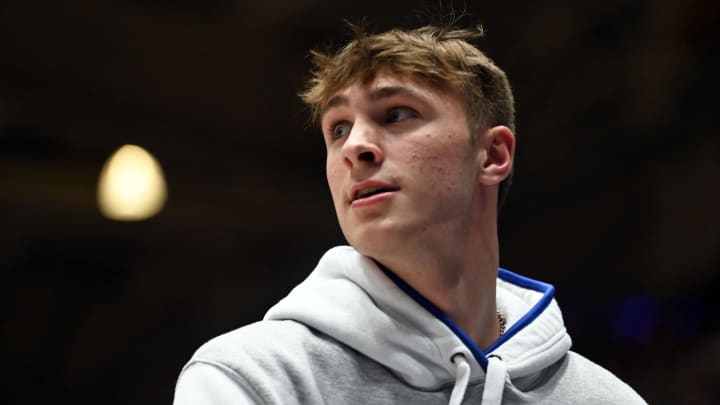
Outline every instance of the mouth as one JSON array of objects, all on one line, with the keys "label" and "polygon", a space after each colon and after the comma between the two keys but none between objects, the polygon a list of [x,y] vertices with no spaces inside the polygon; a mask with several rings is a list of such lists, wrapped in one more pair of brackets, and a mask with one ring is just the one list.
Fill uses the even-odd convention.
[{"label": "mouth", "polygon": [[369,198],[379,194],[397,191],[400,188],[386,185],[375,185],[371,186],[359,188],[353,192],[351,202]]}]

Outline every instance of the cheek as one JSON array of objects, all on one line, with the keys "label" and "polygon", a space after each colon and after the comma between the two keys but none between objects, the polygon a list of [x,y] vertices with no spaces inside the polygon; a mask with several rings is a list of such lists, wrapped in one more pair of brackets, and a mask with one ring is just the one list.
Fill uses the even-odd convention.
[{"label": "cheek", "polygon": [[465,192],[472,187],[474,168],[471,148],[463,138],[459,139],[450,133],[443,142],[415,143],[408,148],[408,163],[427,186],[426,190],[431,190],[438,198],[442,200],[458,192]]},{"label": "cheek", "polygon": [[468,147],[464,144],[461,145],[456,142],[441,142],[433,141],[426,143],[417,143],[411,144],[407,153],[409,165],[417,169],[420,173],[429,178],[453,178],[461,174],[467,170],[469,159]]},{"label": "cheek", "polygon": [[328,158],[326,165],[326,176],[333,200],[337,202],[338,198],[341,194],[341,186],[342,174],[337,162],[331,158]]}]

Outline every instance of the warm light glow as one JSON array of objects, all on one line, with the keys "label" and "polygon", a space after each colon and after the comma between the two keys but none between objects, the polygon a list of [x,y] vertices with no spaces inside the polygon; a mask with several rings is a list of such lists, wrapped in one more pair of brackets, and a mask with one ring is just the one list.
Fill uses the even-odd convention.
[{"label": "warm light glow", "polygon": [[167,188],[161,166],[151,154],[141,147],[134,145],[124,145],[113,154],[104,165],[100,177],[98,187],[98,202],[101,213],[108,218],[116,220],[131,221],[146,219],[158,213],[163,207],[167,197]]}]

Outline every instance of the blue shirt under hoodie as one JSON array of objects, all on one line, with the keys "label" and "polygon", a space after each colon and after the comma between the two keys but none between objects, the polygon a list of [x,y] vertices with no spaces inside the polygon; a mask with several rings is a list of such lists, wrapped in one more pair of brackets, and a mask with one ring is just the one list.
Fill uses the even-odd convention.
[{"label": "blue shirt under hoodie", "polygon": [[174,405],[235,404],[610,404],[646,404],[639,395],[610,372],[570,350],[571,342],[550,285],[529,279],[501,269],[497,281],[497,306],[507,319],[507,330],[492,346],[482,351],[449,318],[400,279],[350,247],[344,246],[328,250],[309,277],[268,311],[263,320],[214,338],[201,347],[183,369],[176,387]]}]

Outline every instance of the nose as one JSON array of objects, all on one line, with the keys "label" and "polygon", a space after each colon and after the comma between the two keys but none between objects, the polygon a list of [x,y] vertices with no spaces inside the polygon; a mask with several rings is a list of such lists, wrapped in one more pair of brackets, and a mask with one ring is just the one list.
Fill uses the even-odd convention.
[{"label": "nose", "polygon": [[357,119],[343,145],[342,151],[345,163],[349,168],[364,166],[364,165],[371,166],[380,164],[384,158],[383,150],[381,144],[381,136],[380,129],[374,125]]}]

